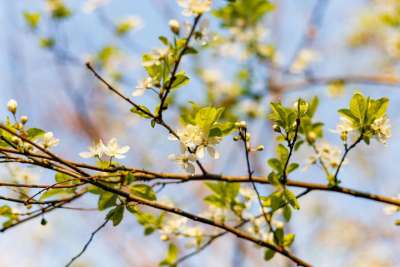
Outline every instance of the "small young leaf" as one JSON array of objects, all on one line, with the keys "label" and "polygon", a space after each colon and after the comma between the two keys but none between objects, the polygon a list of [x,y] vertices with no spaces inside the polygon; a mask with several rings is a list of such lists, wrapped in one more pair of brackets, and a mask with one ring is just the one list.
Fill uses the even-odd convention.
[{"label": "small young leaf", "polygon": [[267,261],[271,260],[274,256],[275,255],[275,251],[268,248],[267,248],[264,253],[264,260]]}]

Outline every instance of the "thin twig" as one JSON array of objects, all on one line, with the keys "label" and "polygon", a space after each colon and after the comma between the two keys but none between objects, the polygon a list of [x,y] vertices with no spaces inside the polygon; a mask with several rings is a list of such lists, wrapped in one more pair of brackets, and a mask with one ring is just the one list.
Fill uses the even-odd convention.
[{"label": "thin twig", "polygon": [[270,230],[273,231],[273,228],[271,223],[270,220],[266,214],[264,210],[264,206],[261,199],[261,196],[252,177],[253,177],[253,171],[251,168],[249,153],[250,147],[248,147],[247,134],[247,129],[246,127],[242,129],[239,129],[239,133],[242,140],[244,146],[246,162],[248,174],[248,178],[256,194],[258,203],[259,205],[265,221],[269,227]]},{"label": "thin twig", "polygon": [[91,235],[89,239],[84,246],[81,251],[68,262],[65,266],[67,267],[71,266],[71,264],[81,256],[83,255],[83,254],[87,249],[93,240],[96,234],[103,228],[104,228],[110,219],[106,219],[95,231],[91,233]]}]

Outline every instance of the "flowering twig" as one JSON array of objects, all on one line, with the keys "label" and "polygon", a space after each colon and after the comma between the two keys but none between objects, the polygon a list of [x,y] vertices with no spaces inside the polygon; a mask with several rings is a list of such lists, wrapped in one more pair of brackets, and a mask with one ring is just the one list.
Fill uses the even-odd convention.
[{"label": "flowering twig", "polygon": [[160,91],[160,107],[157,119],[161,121],[165,103],[174,82],[176,78],[176,74],[178,70],[181,61],[185,53],[189,46],[189,44],[194,34],[196,28],[201,18],[202,14],[200,14],[195,17],[194,22],[191,28],[187,37],[184,45],[177,58],[173,68],[170,75],[170,79],[169,82],[164,89]]}]

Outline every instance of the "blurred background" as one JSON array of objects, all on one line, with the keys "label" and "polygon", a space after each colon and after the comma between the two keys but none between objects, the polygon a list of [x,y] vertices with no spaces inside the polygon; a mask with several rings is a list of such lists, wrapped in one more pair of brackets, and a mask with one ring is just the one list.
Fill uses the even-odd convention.
[{"label": "blurred background", "polygon": [[[321,99],[317,119],[325,122],[325,139],[338,146],[342,145],[338,135],[330,132],[338,121],[337,109],[346,106],[353,91],[358,90],[372,97],[390,97],[389,117],[392,124],[393,135],[386,146],[374,141],[370,146],[360,145],[351,155],[341,174],[342,185],[394,197],[400,193],[400,186],[397,168],[399,164],[400,77],[398,78],[398,64],[400,57],[400,29],[381,22],[382,14],[400,11],[398,1],[324,0],[274,1],[277,9],[264,18],[259,37],[271,48],[265,61],[246,55],[245,39],[235,38],[221,45],[213,41],[197,56],[185,58],[182,68],[191,74],[191,83],[174,95],[174,106],[168,110],[166,120],[176,128],[179,124],[177,114],[192,101],[203,104],[210,103],[228,108],[228,116],[248,120],[255,144],[264,144],[266,150],[252,159],[258,174],[267,175],[266,159],[274,154],[274,136],[265,115],[270,101],[279,99],[288,104],[299,97],[310,98],[315,95]],[[142,54],[160,46],[159,35],[172,36],[167,24],[170,19],[186,20],[175,0],[122,1],[64,0],[71,12],[68,18],[56,20],[49,15],[46,1],[3,1],[0,6],[0,114],[6,114],[6,102],[12,97],[19,102],[19,115],[28,115],[30,124],[53,132],[61,141],[54,151],[70,159],[80,161],[78,154],[99,138],[106,140],[117,137],[120,143],[132,147],[123,164],[157,171],[182,172],[177,165],[166,158],[169,154],[179,152],[177,144],[168,140],[166,131],[159,127],[152,129],[148,123],[129,112],[129,106],[104,88],[85,67],[85,61],[94,62],[103,75],[127,95],[131,94],[139,80],[146,76],[140,61]],[[293,248],[296,254],[317,266],[400,266],[400,227],[393,225],[397,217],[385,214],[385,205],[334,193],[313,192],[300,200],[301,210],[295,213],[289,227],[297,236]],[[58,210],[47,215],[48,225],[40,226],[40,219],[23,224],[0,235],[0,267],[64,266],[81,248],[93,230],[103,221],[105,215],[95,211]],[[167,248],[157,234],[144,238],[142,228],[133,217],[126,216],[122,224],[114,229],[111,224],[98,234],[88,250],[74,266],[157,266]],[[224,236],[198,255],[185,262],[181,266],[292,266],[279,256],[269,263],[263,262],[262,251],[231,236]],[[240,146],[227,138],[219,147],[221,159],[204,163],[208,170],[217,173],[246,175],[246,170]],[[173,201],[187,210],[198,210],[207,189],[199,183],[166,187],[160,194],[161,199]],[[311,167],[306,171],[297,171],[292,179],[325,183],[323,173],[318,167]],[[207,13],[210,36],[228,36],[233,33],[219,27],[220,21]],[[42,16],[39,24],[34,30],[24,17],[24,12],[40,12]],[[87,196],[72,205],[89,209],[96,207],[96,198]],[[303,148],[295,159],[305,166],[311,151]],[[53,178],[45,171],[31,169],[44,184]],[[128,18],[131,28],[126,32],[118,33],[117,26]],[[150,107],[156,103],[150,94],[137,99]],[[9,166],[2,166],[0,179],[7,180]],[[225,0],[212,3],[215,8],[225,5]],[[265,194],[273,189],[265,186],[259,188]]]}]

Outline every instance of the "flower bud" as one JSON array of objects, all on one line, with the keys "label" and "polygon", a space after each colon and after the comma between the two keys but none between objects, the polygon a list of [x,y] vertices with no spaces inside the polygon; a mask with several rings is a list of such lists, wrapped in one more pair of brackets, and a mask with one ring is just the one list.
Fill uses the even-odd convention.
[{"label": "flower bud", "polygon": [[342,141],[345,142],[347,141],[347,131],[342,131],[340,136]]},{"label": "flower bud", "polygon": [[275,123],[272,127],[274,131],[280,133],[281,131],[280,127],[276,124]]},{"label": "flower bud", "polygon": [[26,116],[21,116],[20,121],[22,124],[23,125],[25,125],[27,123],[28,119],[28,117]]},{"label": "flower bud", "polygon": [[315,142],[317,137],[315,133],[316,132],[310,131],[307,135],[307,140],[309,143],[313,143]]},{"label": "flower bud", "polygon": [[247,127],[247,123],[245,121],[241,121],[239,122],[235,122],[235,127],[240,128],[246,128]]},{"label": "flower bud", "polygon": [[160,236],[160,239],[163,241],[168,241],[169,239],[168,235],[163,234],[163,235]]},{"label": "flower bud", "polygon": [[171,20],[170,19],[169,24],[170,29],[174,34],[179,35],[180,31],[180,23],[176,20]]},{"label": "flower bud", "polygon": [[285,228],[284,227],[284,223],[280,221],[274,221],[272,222],[275,227],[279,229]]},{"label": "flower bud", "polygon": [[16,123],[15,126],[15,127],[17,130],[21,130],[23,127],[24,126],[20,123]]},{"label": "flower bud", "polygon": [[42,218],[40,224],[41,222],[42,227],[43,226],[47,225],[47,220],[44,218]]},{"label": "flower bud", "polygon": [[26,151],[31,152],[33,150],[33,146],[30,144],[25,144],[24,147]]},{"label": "flower bud", "polygon": [[11,142],[18,145],[20,143],[20,139],[18,137],[14,136],[11,138]]},{"label": "flower bud", "polygon": [[250,133],[246,133],[245,139],[247,140],[245,141],[250,141],[251,135]]},{"label": "flower bud", "polygon": [[8,111],[14,114],[16,113],[18,105],[16,100],[12,99],[8,101],[7,106]]}]

